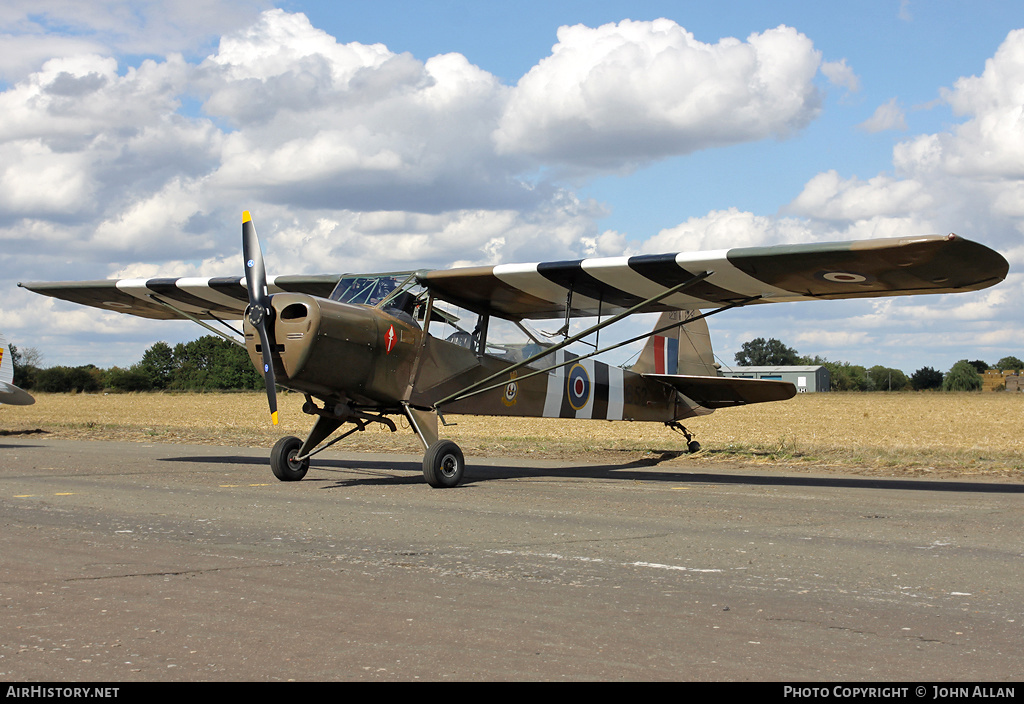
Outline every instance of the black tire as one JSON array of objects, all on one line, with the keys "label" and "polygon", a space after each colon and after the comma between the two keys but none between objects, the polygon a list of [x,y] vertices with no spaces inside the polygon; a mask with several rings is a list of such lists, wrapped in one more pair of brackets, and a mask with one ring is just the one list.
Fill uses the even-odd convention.
[{"label": "black tire", "polygon": [[300,462],[294,460],[303,444],[299,438],[292,436],[281,438],[272,449],[270,460],[273,473],[280,481],[300,481],[305,475],[309,466],[308,458]]},{"label": "black tire", "polygon": [[423,459],[423,474],[428,484],[435,488],[449,488],[457,486],[463,479],[465,468],[465,462],[463,453],[457,444],[449,440],[439,440],[428,449]]},{"label": "black tire", "polygon": [[696,453],[700,451],[701,447],[700,443],[694,440],[688,443],[688,451],[691,453]]}]

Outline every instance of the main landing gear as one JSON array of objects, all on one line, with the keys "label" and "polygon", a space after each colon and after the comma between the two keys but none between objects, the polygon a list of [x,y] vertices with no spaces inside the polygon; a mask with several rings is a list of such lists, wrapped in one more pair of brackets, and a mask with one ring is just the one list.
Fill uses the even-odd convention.
[{"label": "main landing gear", "polygon": [[686,428],[676,421],[669,421],[664,424],[671,429],[684,435],[687,441],[687,448],[690,453],[695,453],[700,451],[701,447],[700,443],[693,439],[693,435]]},{"label": "main landing gear", "polygon": [[[307,402],[303,409],[307,414],[319,416],[306,441],[293,436],[281,438],[272,449],[270,457],[271,470],[279,481],[300,481],[308,471],[310,457],[355,432],[364,430],[371,422],[381,423],[395,433],[396,429],[394,422],[384,416],[354,410],[346,404],[340,404],[332,408],[320,408],[307,395]],[[437,439],[436,415],[431,426],[428,416],[409,413],[413,427],[427,448],[423,459],[422,470],[426,482],[433,488],[450,488],[459,485],[463,480],[466,466],[463,451],[451,440]],[[352,422],[355,426],[329,442],[320,445],[325,440],[346,422]]]},{"label": "main landing gear", "polygon": [[275,445],[271,452],[271,468],[275,476],[281,481],[299,481],[304,477],[309,467],[309,457],[299,461],[295,460],[303,443],[298,437],[289,436],[280,439]]},{"label": "main landing gear", "polygon": [[423,461],[423,474],[428,484],[435,488],[448,488],[457,486],[462,480],[465,468],[465,462],[463,453],[457,444],[449,440],[438,440],[429,447],[425,454]]}]

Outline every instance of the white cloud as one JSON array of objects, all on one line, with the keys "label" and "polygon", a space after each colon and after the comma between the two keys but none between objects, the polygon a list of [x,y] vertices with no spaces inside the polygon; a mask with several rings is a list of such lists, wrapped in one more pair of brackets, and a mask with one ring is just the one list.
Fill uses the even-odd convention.
[{"label": "white cloud", "polygon": [[803,191],[788,207],[788,212],[824,220],[863,220],[879,217],[899,217],[925,212],[933,206],[932,196],[916,181],[895,179],[882,174],[865,182],[855,178],[843,180],[834,170],[814,176],[805,186]]},{"label": "white cloud", "polygon": [[809,241],[815,237],[806,223],[795,219],[781,219],[768,216],[760,216],[733,208],[710,212],[707,216],[691,218],[677,226],[665,229],[643,243],[641,249],[646,253],[699,251]]},{"label": "white cloud", "polygon": [[697,41],[691,33],[668,19],[650,22],[624,21],[595,28],[582,26],[560,27],[554,50],[518,82],[494,137],[499,153],[528,155],[544,162],[552,161],[579,168],[617,170],[674,154],[683,154],[710,147],[790,135],[802,128],[818,115],[820,97],[813,83],[821,59],[809,38],[786,26],[751,35],[743,42],[729,37],[711,45]]},{"label": "white cloud", "polygon": [[953,88],[941,91],[943,98],[957,114],[968,118],[949,132],[922,136],[899,145],[895,152],[895,165],[904,173],[916,175],[936,169],[948,175],[990,179],[995,178],[1024,179],[1024,60],[1024,29],[1011,31],[993,57],[987,61],[982,75],[958,79]]},{"label": "white cloud", "polygon": [[906,130],[907,126],[904,111],[900,106],[897,98],[893,98],[889,101],[879,106],[870,118],[857,126],[868,133],[875,133],[888,130]]},{"label": "white cloud", "polygon": [[822,64],[821,71],[832,84],[845,88],[848,92],[853,93],[858,92],[861,87],[860,80],[851,67],[848,66],[845,58],[837,62],[826,62]]},{"label": "white cloud", "polygon": [[44,61],[54,56],[112,51],[140,55],[167,55],[172,53],[201,51],[220,35],[250,24],[262,10],[272,4],[267,0],[92,0],[86,3],[72,0],[5,0],[0,7],[0,31],[5,49],[0,56],[0,78],[17,80],[40,67]]}]

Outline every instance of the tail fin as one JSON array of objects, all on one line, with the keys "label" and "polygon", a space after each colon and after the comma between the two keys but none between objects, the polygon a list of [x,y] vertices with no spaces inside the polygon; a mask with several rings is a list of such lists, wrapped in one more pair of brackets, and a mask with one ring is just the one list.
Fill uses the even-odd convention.
[{"label": "tail fin", "polygon": [[[647,342],[637,362],[630,370],[638,373],[707,376],[718,376],[718,369],[715,364],[710,335],[705,319],[700,318],[648,338]],[[661,314],[655,326],[654,330],[698,316],[700,311],[670,311]]]}]

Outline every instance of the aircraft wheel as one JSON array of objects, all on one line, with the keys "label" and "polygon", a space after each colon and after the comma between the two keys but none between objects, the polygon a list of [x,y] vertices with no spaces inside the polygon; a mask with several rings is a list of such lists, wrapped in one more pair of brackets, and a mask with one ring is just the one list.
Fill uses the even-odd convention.
[{"label": "aircraft wheel", "polygon": [[698,452],[701,448],[700,443],[694,440],[689,442],[687,447],[690,453],[694,453]]},{"label": "aircraft wheel", "polygon": [[305,475],[309,466],[309,460],[298,461],[294,460],[303,444],[299,438],[292,436],[281,438],[272,449],[270,460],[273,473],[280,481],[300,481]]},{"label": "aircraft wheel", "polygon": [[428,484],[435,488],[448,488],[457,486],[463,479],[465,467],[464,455],[457,444],[449,440],[439,440],[428,449],[423,459],[423,474]]}]

